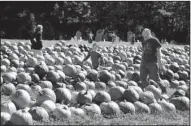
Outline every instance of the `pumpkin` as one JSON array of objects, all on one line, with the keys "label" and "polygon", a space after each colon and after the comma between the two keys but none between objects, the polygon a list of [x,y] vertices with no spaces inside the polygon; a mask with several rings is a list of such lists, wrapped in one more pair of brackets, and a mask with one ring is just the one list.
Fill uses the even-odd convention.
[{"label": "pumpkin", "polygon": [[1,73],[5,73],[7,71],[7,67],[5,65],[1,65]]},{"label": "pumpkin", "polygon": [[51,71],[50,70],[47,74],[46,78],[48,78],[46,79],[53,83],[55,83],[59,81],[60,80],[60,76],[57,72]]},{"label": "pumpkin", "polygon": [[70,104],[71,103],[75,103],[73,104],[77,103],[77,99],[78,95],[79,92],[75,91],[71,91],[71,96],[72,96]]},{"label": "pumpkin", "polygon": [[2,65],[6,66],[7,69],[10,65],[12,63],[9,61],[10,60],[5,58],[1,60],[1,65]]},{"label": "pumpkin", "polygon": [[31,115],[27,110],[23,109],[19,110],[15,112],[11,115],[10,122],[14,125],[32,125],[33,124],[33,120]]},{"label": "pumpkin", "polygon": [[107,83],[107,87],[111,88],[116,86],[116,84],[112,81],[110,81]]},{"label": "pumpkin", "polygon": [[177,88],[179,85],[179,81],[177,80],[172,80],[170,83],[170,87],[173,88]]},{"label": "pumpkin", "polygon": [[102,114],[111,115],[115,115],[120,113],[120,109],[118,105],[118,104],[113,101],[108,101],[110,102],[104,102],[100,104],[100,107]]},{"label": "pumpkin", "polygon": [[95,89],[98,90],[105,90],[106,88],[106,84],[103,82],[95,82]]},{"label": "pumpkin", "polygon": [[37,107],[34,107],[30,108],[29,112],[32,116],[33,119],[37,121],[41,121],[44,120],[44,121],[49,119],[49,117],[48,113],[44,108],[36,106]]},{"label": "pumpkin", "polygon": [[129,80],[133,80],[132,79],[134,73],[134,70],[128,70],[126,74],[126,78]]},{"label": "pumpkin", "polygon": [[45,58],[45,62],[46,64],[51,66],[54,65],[55,65],[55,59],[50,55],[46,55],[44,56]]},{"label": "pumpkin", "polygon": [[111,75],[107,70],[103,70],[101,71],[100,71],[98,76],[99,80],[105,83],[106,83],[111,80]]},{"label": "pumpkin", "polygon": [[123,94],[125,90],[124,88],[119,86],[114,86],[116,87],[113,87],[109,89],[109,93],[111,97],[112,102],[113,101],[118,100],[123,100]]},{"label": "pumpkin", "polygon": [[67,88],[58,88],[55,90],[56,98],[56,102],[61,103],[61,102],[65,104],[67,104],[71,101],[72,97],[71,93],[70,92]]},{"label": "pumpkin", "polygon": [[89,93],[92,97],[93,100],[96,95],[95,91],[91,89],[89,89],[87,93]]},{"label": "pumpkin", "polygon": [[65,72],[65,75],[71,77],[76,74],[76,67],[74,65],[69,64],[65,65],[65,67],[63,69],[64,74]]},{"label": "pumpkin", "polygon": [[8,72],[2,75],[4,82],[5,83],[10,83],[16,80],[17,73],[13,72]]},{"label": "pumpkin", "polygon": [[79,80],[78,79],[83,82],[85,81],[85,77],[84,73],[80,72],[76,74],[74,78],[75,80]]},{"label": "pumpkin", "polygon": [[9,96],[15,93],[16,91],[16,86],[15,88],[14,84],[10,83],[4,83],[3,85],[2,83],[1,90],[4,95],[5,95]]},{"label": "pumpkin", "polygon": [[55,60],[55,64],[58,65],[63,65],[64,63],[64,59],[60,57],[56,57]]},{"label": "pumpkin", "polygon": [[34,84],[36,85],[32,85],[31,88],[31,94],[32,98],[36,99],[36,98],[38,94],[42,89],[41,86]]},{"label": "pumpkin", "polygon": [[134,88],[129,88],[125,90],[123,94],[123,96],[126,100],[134,103],[135,102],[139,100],[139,95],[135,90]]},{"label": "pumpkin", "polygon": [[96,94],[96,95],[93,100],[94,102],[95,100],[95,103],[99,104],[103,102],[107,102],[111,101],[111,97],[107,92],[103,91],[98,91]]},{"label": "pumpkin", "polygon": [[185,91],[181,89],[177,89],[172,95],[171,97],[174,96],[174,97],[185,96],[186,94],[186,92]]},{"label": "pumpkin", "polygon": [[71,115],[84,116],[85,114],[84,110],[80,108],[70,107],[69,108],[71,112]]},{"label": "pumpkin", "polygon": [[38,64],[38,60],[34,57],[29,56],[28,60],[26,62],[26,66],[29,67],[34,67]]},{"label": "pumpkin", "polygon": [[128,86],[128,88],[133,88],[139,95],[144,91],[138,86]]},{"label": "pumpkin", "polygon": [[136,113],[150,113],[150,108],[145,104],[139,101],[135,101],[137,102],[134,102],[135,110]]},{"label": "pumpkin", "polygon": [[60,106],[54,109],[53,112],[53,116],[57,119],[61,119],[66,118],[64,119],[69,118],[71,117],[71,112],[69,108],[65,105],[60,105]]},{"label": "pumpkin", "polygon": [[18,89],[22,89],[26,91],[30,94],[31,92],[31,87],[29,85],[23,84],[19,84],[15,87]]},{"label": "pumpkin", "polygon": [[96,70],[92,69],[90,70],[87,71],[88,76],[87,74],[87,79],[89,79],[91,81],[96,81],[98,78],[98,72]]},{"label": "pumpkin", "polygon": [[40,78],[41,79],[47,74],[49,70],[48,67],[44,61],[39,61],[39,64],[34,67],[35,69],[34,70],[37,75],[38,73],[38,75]]},{"label": "pumpkin", "polygon": [[24,72],[21,72],[17,74],[16,78],[18,83],[24,84],[27,83],[31,82],[31,78],[30,75]]},{"label": "pumpkin", "polygon": [[37,75],[39,74],[34,74],[36,73],[29,75],[31,76],[31,80],[35,83],[38,83],[40,80],[39,76]]},{"label": "pumpkin", "polygon": [[59,74],[60,78],[60,82],[66,81],[65,80],[66,76],[65,76],[64,72],[63,72],[60,70],[55,71]]},{"label": "pumpkin", "polygon": [[176,108],[174,104],[168,102],[164,99],[161,100],[157,102],[161,105],[161,106],[163,110],[163,111],[170,112],[176,112]]},{"label": "pumpkin", "polygon": [[179,70],[179,66],[177,62],[173,62],[169,67],[174,73],[177,73]]},{"label": "pumpkin", "polygon": [[17,91],[16,89],[15,95],[14,93],[11,97],[11,100],[15,105],[18,109],[23,109],[28,106],[29,106],[31,100],[30,96],[28,92],[22,89],[18,89]]},{"label": "pumpkin", "polygon": [[90,114],[95,115],[100,115],[101,114],[101,110],[99,106],[96,104],[92,103],[88,103],[83,106],[82,107],[83,110],[85,111],[86,115],[92,115]]},{"label": "pumpkin", "polygon": [[138,83],[132,80],[131,80],[127,82],[127,85],[130,86],[139,86],[136,84]]},{"label": "pumpkin", "polygon": [[91,103],[92,102],[92,98],[91,94],[88,93],[88,91],[82,91],[78,93],[77,102],[81,105],[83,105],[87,103]]},{"label": "pumpkin", "polygon": [[44,101],[49,100],[53,100],[51,101],[56,102],[56,96],[53,90],[52,90],[48,88],[43,88],[45,89],[42,89],[39,93],[36,98],[36,103],[37,105],[41,105]]},{"label": "pumpkin", "polygon": [[80,91],[87,90],[87,87],[85,83],[83,82],[77,82],[74,86],[74,87],[76,91]]},{"label": "pumpkin", "polygon": [[86,85],[88,89],[90,89],[94,90],[95,88],[95,83],[91,81],[86,81],[88,80],[84,81],[84,82]]},{"label": "pumpkin", "polygon": [[186,71],[178,71],[179,79],[182,80],[186,80],[189,76],[188,77],[188,72]]},{"label": "pumpkin", "polygon": [[45,100],[41,105],[42,109],[43,108],[49,113],[53,112],[53,111],[56,107],[55,103],[51,100]]},{"label": "pumpkin", "polygon": [[180,97],[174,97],[169,100],[169,102],[175,105],[176,109],[181,110],[185,110],[185,111],[189,110],[190,106],[190,101],[188,97],[182,96],[178,96]]},{"label": "pumpkin", "polygon": [[132,76],[131,80],[137,82],[141,81],[140,80],[140,72],[134,72],[132,75]]},{"label": "pumpkin", "polygon": [[161,91],[158,87],[157,89],[154,85],[147,85],[149,86],[145,87],[145,91],[151,91],[153,94],[155,99],[158,100],[161,98]]},{"label": "pumpkin", "polygon": [[11,117],[10,113],[2,112],[1,113],[1,125],[5,125],[10,119]]},{"label": "pumpkin", "polygon": [[39,85],[42,89],[45,88],[53,89],[53,86],[51,81],[41,81],[40,80]]},{"label": "pumpkin", "polygon": [[16,107],[14,103],[10,101],[2,101],[1,104],[1,112],[9,113],[10,115],[16,111]]},{"label": "pumpkin", "polygon": [[115,81],[116,86],[118,86],[122,87],[126,89],[128,85],[127,84],[125,81]]},{"label": "pumpkin", "polygon": [[[115,75],[115,80],[118,81],[120,81],[122,78],[120,74],[115,74],[114,77]],[[110,81],[111,81],[111,80],[110,79]]]},{"label": "pumpkin", "polygon": [[151,114],[160,113],[162,113],[162,109],[161,105],[156,102],[154,103],[149,104],[149,109],[150,107]]},{"label": "pumpkin", "polygon": [[12,66],[16,68],[18,68],[20,65],[19,60],[14,59],[12,60],[11,61],[11,66]]},{"label": "pumpkin", "polygon": [[131,114],[135,114],[135,107],[131,102],[127,102],[126,100],[119,102],[119,104],[118,104],[121,110],[124,114],[130,113]]}]

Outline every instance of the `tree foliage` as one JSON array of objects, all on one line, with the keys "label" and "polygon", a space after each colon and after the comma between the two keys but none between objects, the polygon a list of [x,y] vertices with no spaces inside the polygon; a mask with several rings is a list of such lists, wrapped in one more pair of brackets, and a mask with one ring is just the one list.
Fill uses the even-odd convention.
[{"label": "tree foliage", "polygon": [[1,31],[0,33],[1,37],[10,38],[29,38],[36,24],[42,24],[44,27],[44,39],[58,39],[61,34],[69,39],[74,36],[76,31],[79,30],[85,32],[87,28],[92,28],[94,35],[98,29],[110,28],[112,30],[116,30],[118,34],[122,39],[126,40],[126,33],[130,30],[139,35],[141,28],[146,27],[151,28],[160,39],[165,39],[170,40],[174,39],[180,42],[184,42],[187,40],[189,43],[190,19],[190,1],[123,1],[85,1],[87,2],[79,1],[35,1],[25,2],[21,1],[19,2],[14,1],[10,2],[0,2],[0,8],[1,16],[0,25]]}]

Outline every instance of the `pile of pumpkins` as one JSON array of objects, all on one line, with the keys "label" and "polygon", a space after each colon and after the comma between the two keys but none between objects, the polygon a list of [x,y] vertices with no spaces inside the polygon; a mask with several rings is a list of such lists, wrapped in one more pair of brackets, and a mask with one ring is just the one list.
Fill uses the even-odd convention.
[{"label": "pile of pumpkins", "polygon": [[92,69],[92,63],[90,58],[81,65],[81,62],[87,55],[90,48],[86,45],[70,45],[65,41],[58,41],[55,45],[43,49],[43,55],[34,56],[30,43],[23,42],[11,43],[8,41],[4,41],[1,45],[1,96],[5,95],[9,97],[6,101],[2,99],[1,104],[1,124],[26,125],[30,125],[37,121],[44,121],[50,118],[61,119],[68,119],[74,116],[105,115],[114,115],[122,113],[126,114],[145,113],[151,114],[165,112],[176,112],[176,110],[189,111],[190,85],[190,65],[190,53],[188,46],[181,48],[176,47],[172,48],[166,48],[162,49],[162,59],[165,65],[166,70],[161,75],[161,82],[168,88],[174,88],[176,91],[170,96],[161,93],[161,90],[153,80],[148,80],[148,86],[143,89],[140,86],[140,66],[142,51],[141,47],[116,46],[104,47],[99,47],[98,50],[103,56],[104,62],[101,67],[96,70]]}]

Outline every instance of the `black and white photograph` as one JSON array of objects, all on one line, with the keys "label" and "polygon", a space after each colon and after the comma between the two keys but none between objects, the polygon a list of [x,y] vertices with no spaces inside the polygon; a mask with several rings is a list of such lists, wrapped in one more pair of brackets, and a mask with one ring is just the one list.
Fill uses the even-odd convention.
[{"label": "black and white photograph", "polygon": [[0,86],[1,100],[1,125],[91,125],[190,125],[190,5],[190,1],[156,1],[151,1],[0,1],[0,28],[1,82]]}]

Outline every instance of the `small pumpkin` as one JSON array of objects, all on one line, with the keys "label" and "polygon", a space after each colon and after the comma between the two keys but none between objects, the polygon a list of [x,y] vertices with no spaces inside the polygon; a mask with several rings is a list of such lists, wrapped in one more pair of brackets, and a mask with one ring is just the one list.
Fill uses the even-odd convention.
[{"label": "small pumpkin", "polygon": [[170,99],[169,102],[175,105],[176,109],[185,111],[189,110],[190,106],[190,102],[189,98],[188,98],[184,96],[178,96],[180,97],[175,97]]},{"label": "small pumpkin", "polygon": [[45,88],[53,89],[53,86],[51,81],[40,81],[39,83],[39,87],[40,85],[42,89]]},{"label": "small pumpkin", "polygon": [[101,114],[101,110],[99,106],[97,104],[93,103],[90,103],[86,104],[83,106],[82,107],[83,110],[85,111],[86,115],[92,115],[90,114],[96,115],[100,115]]},{"label": "small pumpkin", "polygon": [[118,105],[118,104],[113,101],[108,101],[110,102],[104,102],[100,104],[100,107],[102,114],[111,115],[115,115],[120,113],[120,109]]},{"label": "small pumpkin", "polygon": [[124,88],[119,86],[114,86],[116,87],[113,87],[109,89],[109,93],[111,97],[112,102],[113,101],[118,100],[123,100],[123,94],[125,90]]},{"label": "small pumpkin", "polygon": [[161,105],[156,102],[154,103],[149,104],[149,107],[151,111],[151,114],[162,113],[163,109],[162,109]]},{"label": "small pumpkin", "polygon": [[139,101],[135,101],[137,102],[134,102],[135,110],[136,113],[150,113],[150,108],[145,104]]}]

